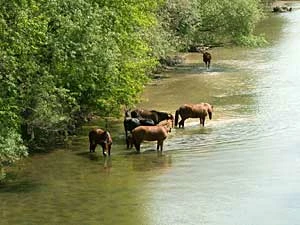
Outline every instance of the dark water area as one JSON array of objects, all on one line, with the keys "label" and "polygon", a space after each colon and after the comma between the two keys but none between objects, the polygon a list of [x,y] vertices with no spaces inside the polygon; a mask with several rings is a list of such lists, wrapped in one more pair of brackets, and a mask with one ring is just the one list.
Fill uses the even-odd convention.
[{"label": "dark water area", "polygon": [[142,225],[179,225],[186,224],[225,225],[240,224],[291,225],[300,223],[300,97],[300,9],[300,3],[295,3],[293,12],[272,15],[259,25],[257,32],[265,34],[270,43],[268,47],[255,49],[239,48],[216,48],[211,50],[213,57],[211,69],[205,70],[199,54],[188,54],[184,65],[163,74],[165,78],[155,80],[146,87],[140,107],[165,111],[173,113],[181,104],[190,103],[208,102],[214,105],[213,119],[207,121],[205,127],[200,127],[198,119],[187,119],[184,129],[174,128],[165,142],[163,154],[155,152],[156,144],[151,142],[144,143],[141,148],[141,154],[136,154],[134,150],[126,150],[122,120],[110,120],[108,125],[114,140],[111,158],[104,158],[98,146],[95,154],[89,154],[87,134],[90,128],[99,125],[98,120],[86,125],[79,136],[75,138],[71,146],[48,153],[35,155],[22,161],[12,169],[10,182],[0,186],[0,225],[54,224],[73,225]]}]

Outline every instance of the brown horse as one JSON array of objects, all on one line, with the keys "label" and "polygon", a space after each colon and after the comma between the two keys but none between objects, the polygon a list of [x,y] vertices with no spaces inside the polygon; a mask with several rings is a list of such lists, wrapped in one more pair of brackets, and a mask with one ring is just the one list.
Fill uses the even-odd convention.
[{"label": "brown horse", "polygon": [[134,145],[138,153],[139,151],[140,153],[140,146],[143,141],[157,141],[157,151],[158,151],[160,147],[161,152],[163,149],[163,143],[166,138],[167,138],[168,134],[168,132],[171,132],[171,128],[167,126],[155,125],[157,126],[140,126],[136,128],[132,131],[132,136],[131,138]]},{"label": "brown horse", "polygon": [[212,117],[213,106],[207,103],[202,103],[198,104],[185,104],[178,109],[175,114],[175,126],[177,126],[179,117],[180,114],[181,120],[179,123],[179,128],[182,126],[184,129],[184,123],[186,119],[191,118],[200,118],[200,124],[204,126],[205,121],[205,117],[208,115],[210,120]]},{"label": "brown horse", "polygon": [[173,121],[174,119],[173,115],[169,113],[165,112],[162,112],[154,110],[136,109],[132,111],[131,110],[131,114],[130,112],[132,118],[142,118],[149,119],[153,120],[155,124],[159,124],[160,122],[165,120],[169,120]]},{"label": "brown horse", "polygon": [[109,156],[110,155],[112,142],[112,138],[109,132],[101,129],[93,128],[89,133],[90,152],[95,152],[95,149],[97,145],[98,144],[102,146],[103,155],[105,156],[108,154],[106,153],[107,151]]},{"label": "brown horse", "polygon": [[205,47],[200,47],[196,49],[198,50],[198,51],[203,54],[203,62],[204,62],[207,69],[211,68],[210,67],[210,65],[212,57],[210,53],[206,51],[208,48],[209,47],[203,48]]}]

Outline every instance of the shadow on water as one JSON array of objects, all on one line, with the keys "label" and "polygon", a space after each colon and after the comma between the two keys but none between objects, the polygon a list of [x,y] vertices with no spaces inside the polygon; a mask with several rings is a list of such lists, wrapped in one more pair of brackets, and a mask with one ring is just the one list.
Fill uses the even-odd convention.
[{"label": "shadow on water", "polygon": [[105,158],[102,154],[102,151],[101,153],[93,152],[92,153],[88,152],[79,152],[81,153],[76,153],[76,155],[90,160],[92,161],[99,162],[103,162],[103,165],[106,165],[111,164],[112,158],[111,160],[111,156],[106,156]]},{"label": "shadow on water", "polygon": [[39,184],[32,180],[24,179],[23,180],[14,173],[8,173],[4,183],[1,183],[0,181],[0,193],[33,193],[37,191],[40,187],[40,184]]}]

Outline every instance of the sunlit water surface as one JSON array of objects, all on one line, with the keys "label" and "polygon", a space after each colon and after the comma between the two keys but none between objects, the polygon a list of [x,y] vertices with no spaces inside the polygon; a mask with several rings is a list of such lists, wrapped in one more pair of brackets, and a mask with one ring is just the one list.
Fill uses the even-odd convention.
[{"label": "sunlit water surface", "polygon": [[114,141],[111,158],[103,159],[99,148],[96,154],[88,154],[87,132],[93,124],[86,126],[81,135],[74,140],[74,144],[65,149],[59,149],[50,153],[34,155],[18,164],[11,173],[11,180],[5,185],[0,186],[0,225],[21,225],[37,224],[90,225],[94,224],[105,225],[180,225],[184,224],[261,225],[285,225],[300,224],[300,101],[300,10],[295,10],[290,13],[273,15],[260,26],[258,32],[265,32],[271,43],[269,47],[261,49],[229,48],[216,48],[211,51],[213,57],[211,69],[206,72],[198,54],[186,55],[186,64],[165,74],[163,79],[154,80],[145,90],[141,107],[173,112],[182,104],[189,103],[208,102],[214,105],[213,120],[208,120],[205,127],[200,127],[198,119],[188,119],[184,129],[174,128],[165,143],[163,154],[156,154],[155,143],[146,143],[142,145],[142,154],[137,154],[125,148],[122,120],[111,121],[109,125]]}]

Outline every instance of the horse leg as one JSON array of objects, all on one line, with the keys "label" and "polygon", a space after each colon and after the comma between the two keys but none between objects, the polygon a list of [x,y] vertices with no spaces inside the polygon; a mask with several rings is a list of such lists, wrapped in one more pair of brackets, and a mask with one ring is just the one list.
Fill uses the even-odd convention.
[{"label": "horse leg", "polygon": [[181,119],[181,121],[179,123],[179,129],[180,127],[184,128],[184,125],[185,119]]},{"label": "horse leg", "polygon": [[133,146],[134,142],[133,144],[132,133],[131,136],[130,136],[128,141],[129,141],[130,147],[132,150]]},{"label": "horse leg", "polygon": [[126,128],[125,130],[125,137],[127,149],[129,148],[128,135]]},{"label": "horse leg", "polygon": [[130,145],[129,140],[128,132],[127,129],[125,135],[126,141],[127,149],[129,149],[129,143]]},{"label": "horse leg", "polygon": [[160,144],[160,150],[162,153],[163,149],[163,141],[161,141]]},{"label": "horse leg", "polygon": [[128,150],[129,148],[129,141],[127,136],[126,140],[126,144]]},{"label": "horse leg", "polygon": [[90,152],[95,152],[95,149],[97,144],[90,143]]},{"label": "horse leg", "polygon": [[157,143],[157,150],[158,152],[160,147],[162,152],[162,142],[158,140]]},{"label": "horse leg", "polygon": [[138,153],[140,153],[140,144],[142,143],[138,143],[134,142],[134,145]]},{"label": "horse leg", "polygon": [[205,116],[202,120],[202,124],[204,128],[205,118]]},{"label": "horse leg", "polygon": [[203,120],[200,116],[200,125],[203,125]]},{"label": "horse leg", "polygon": [[100,144],[102,145],[102,149],[103,155],[104,156],[106,157],[107,155],[105,150],[107,149],[107,144],[105,143]]},{"label": "horse leg", "polygon": [[108,144],[108,154],[110,157],[111,148],[111,144]]}]

